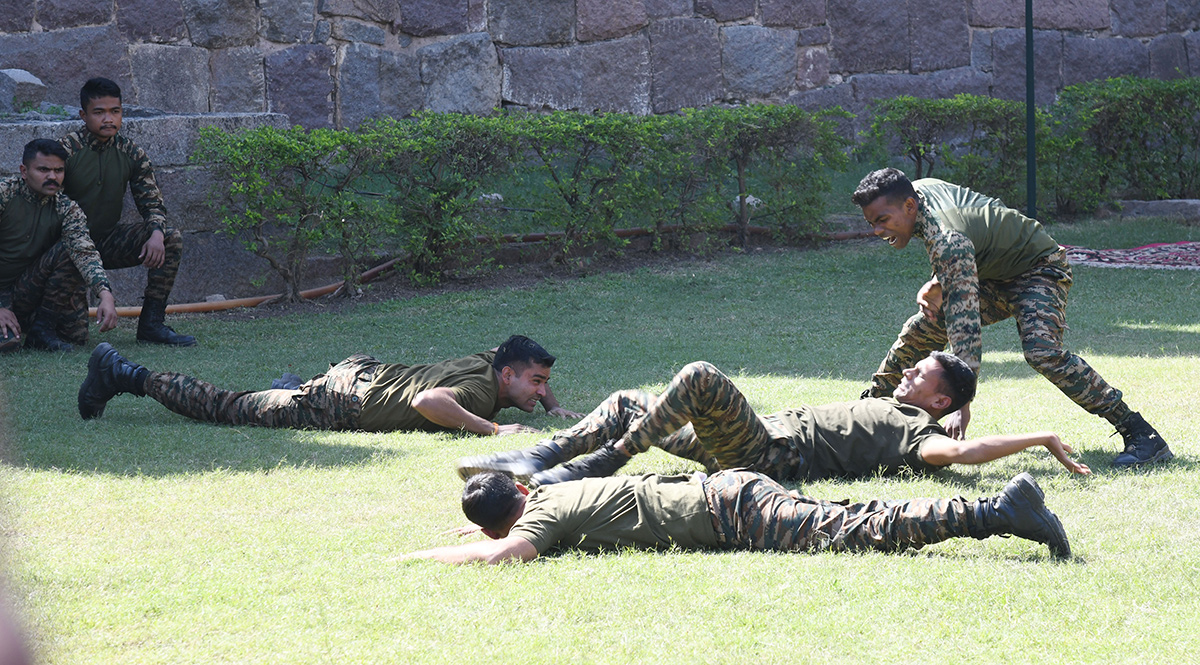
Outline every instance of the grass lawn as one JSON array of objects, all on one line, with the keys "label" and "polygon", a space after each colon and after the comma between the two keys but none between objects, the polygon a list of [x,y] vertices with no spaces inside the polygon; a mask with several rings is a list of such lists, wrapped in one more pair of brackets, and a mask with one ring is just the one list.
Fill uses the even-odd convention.
[{"label": "grass lawn", "polygon": [[[463,524],[453,463],[460,456],[531,445],[537,435],[485,438],[419,433],[333,433],[224,427],[187,421],[149,400],[120,395],[99,421],[81,422],[74,403],[88,356],[23,353],[0,359],[0,404],[8,463],[2,470],[5,589],[44,663],[750,662],[1192,662],[1200,652],[1200,494],[1197,490],[1200,426],[1191,406],[1200,383],[1200,272],[1077,268],[1071,298],[1068,343],[1126,395],[1171,444],[1177,461],[1145,472],[1116,472],[1108,464],[1121,445],[1110,426],[1075,406],[1024,364],[1011,320],[985,330],[982,381],[971,428],[974,435],[1054,428],[1097,473],[1089,479],[1069,477],[1045,451],[1029,451],[992,464],[917,478],[813,483],[804,491],[830,500],[992,494],[1020,470],[1034,473],[1066,527],[1076,556],[1068,562],[1051,562],[1044,546],[1016,539],[956,540],[908,554],[637,553],[549,557],[524,566],[454,568],[427,562],[397,563],[399,553],[457,542],[443,530]],[[919,245],[901,252],[868,241],[811,251],[775,248],[521,288],[461,292],[360,306],[341,314],[305,313],[241,321],[194,316],[174,322],[202,342],[192,350],[136,346],[133,320],[98,336],[150,368],[183,371],[231,388],[264,388],[285,369],[308,377],[355,351],[388,361],[427,362],[490,348],[512,333],[527,333],[559,356],[552,383],[563,406],[586,412],[614,389],[662,389],[678,367],[707,359],[733,376],[759,411],[856,398],[913,305],[929,265]],[[1200,238],[1200,228],[1161,222],[1093,222],[1050,229],[1061,243],[1115,247]],[[656,451],[633,460],[625,473],[689,471],[690,465]],[[498,419],[551,429],[564,421],[508,409]]]}]

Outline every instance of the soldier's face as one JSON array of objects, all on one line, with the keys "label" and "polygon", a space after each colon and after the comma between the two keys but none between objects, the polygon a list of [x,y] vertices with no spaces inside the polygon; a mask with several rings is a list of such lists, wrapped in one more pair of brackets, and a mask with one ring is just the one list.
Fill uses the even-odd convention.
[{"label": "soldier's face", "polygon": [[912,238],[917,214],[917,202],[911,197],[907,198],[900,202],[894,203],[885,196],[881,196],[862,208],[865,219],[871,225],[876,236],[884,239],[892,246],[898,249],[904,248]]},{"label": "soldier's face", "polygon": [[121,128],[123,116],[123,110],[120,99],[115,97],[100,97],[88,101],[86,109],[80,109],[80,116],[90,133],[106,141],[116,135]]},{"label": "soldier's face", "polygon": [[892,396],[899,402],[919,407],[931,413],[939,411],[949,406],[950,398],[942,392],[943,370],[940,363],[932,358],[924,358],[913,367],[903,371],[903,377]]},{"label": "soldier's face", "polygon": [[540,400],[545,397],[550,376],[550,368],[535,364],[531,364],[518,373],[513,367],[505,367],[501,373],[501,382],[509,404],[527,412],[532,412]]},{"label": "soldier's face", "polygon": [[21,164],[20,173],[31,190],[39,195],[48,196],[53,196],[59,193],[65,171],[65,161],[56,156],[38,153],[29,164]]}]

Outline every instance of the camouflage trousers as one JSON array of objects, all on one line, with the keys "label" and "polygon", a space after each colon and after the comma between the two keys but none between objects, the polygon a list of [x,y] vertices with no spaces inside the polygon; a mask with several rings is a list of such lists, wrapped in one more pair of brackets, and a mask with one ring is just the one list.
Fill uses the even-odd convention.
[{"label": "camouflage trousers", "polygon": [[[153,229],[145,222],[117,225],[108,236],[96,242],[96,247],[103,260],[105,270],[123,269],[142,265],[141,253],[143,245],[150,239]],[[181,232],[169,227],[164,230],[164,260],[162,266],[147,270],[147,282],[144,294],[144,300],[166,301],[171,291],[179,269],[183,246]],[[84,344],[87,340],[87,306],[86,289],[80,288],[71,294],[71,306],[69,318],[60,325],[60,335],[77,344]]]},{"label": "camouflage trousers", "polygon": [[730,549],[797,551],[849,551],[864,550],[897,551],[914,549],[955,537],[970,536],[975,523],[974,502],[963,498],[892,501],[877,500],[849,505],[808,498],[758,473],[739,469],[716,473],[705,480],[704,485],[719,546]]},{"label": "camouflage trousers", "polygon": [[59,336],[66,341],[77,344],[86,343],[87,335],[86,306],[84,312],[82,339],[73,324],[76,313],[76,298],[83,297],[86,304],[86,286],[64,243],[57,242],[25,269],[13,284],[11,308],[23,330],[27,330],[37,315],[40,307],[42,315],[48,314],[57,318],[56,326]]},{"label": "camouflage trousers", "polygon": [[292,390],[276,389],[253,392],[223,390],[203,381],[178,373],[152,373],[146,378],[145,393],[174,412],[194,419],[223,424],[302,429],[355,430],[360,415],[363,395],[379,362],[370,356],[357,354],[331,366],[329,371],[316,377]]},{"label": "camouflage trousers", "polygon": [[[1110,385],[1084,359],[1064,348],[1063,336],[1066,329],[1065,311],[1068,292],[1073,280],[1064,250],[1059,250],[1028,271],[1015,278],[1007,280],[981,280],[979,293],[981,324],[988,325],[1015,317],[1025,359],[1032,368],[1049,380],[1074,402],[1089,412],[1101,416],[1114,423],[1118,422],[1130,412],[1123,400],[1121,391]],[[943,315],[932,321],[919,312],[908,320],[874,376],[868,394],[872,397],[890,396],[902,378],[902,371],[913,366],[933,351],[945,349],[948,339]]]},{"label": "camouflage trousers", "polygon": [[641,391],[621,391],[614,394],[571,429],[555,434],[551,441],[557,444],[568,458],[593,451],[608,440],[621,439],[631,453],[645,452],[652,445],[675,455],[699,462],[711,471],[726,468],[747,467],[780,479],[794,477],[803,460],[789,444],[790,438],[767,418],[760,418],[730,379],[708,362],[694,362],[681,369],[665,391],[657,397]]}]

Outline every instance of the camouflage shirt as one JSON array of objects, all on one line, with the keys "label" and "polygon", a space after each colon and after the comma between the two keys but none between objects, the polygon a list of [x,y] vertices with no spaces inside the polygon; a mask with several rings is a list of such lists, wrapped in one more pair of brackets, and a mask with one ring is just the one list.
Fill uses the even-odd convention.
[{"label": "camouflage shirt", "polygon": [[18,175],[0,181],[0,307],[8,309],[12,304],[12,286],[24,270],[61,239],[67,247],[73,262],[93,293],[98,297],[102,291],[111,289],[99,255],[88,232],[87,221],[80,207],[61,192],[54,196],[41,196],[32,191],[22,177]]},{"label": "camouflage shirt", "polygon": [[934,275],[942,287],[945,324],[951,350],[978,374],[981,357],[981,327],[979,285],[981,279],[1005,280],[1015,278],[1058,249],[1058,245],[1037,221],[1023,215],[996,199],[979,194],[967,188],[934,179],[922,179],[912,183],[917,192],[918,212],[913,234],[924,240]]},{"label": "camouflage shirt", "polygon": [[123,210],[125,188],[127,184],[139,213],[151,228],[163,231],[166,224],[166,211],[150,160],[144,151],[130,139],[119,133],[108,141],[101,141],[84,127],[63,137],[60,142],[70,155],[67,161],[64,190],[69,197],[77,201],[86,214],[92,234],[97,239],[106,238],[119,221]]}]

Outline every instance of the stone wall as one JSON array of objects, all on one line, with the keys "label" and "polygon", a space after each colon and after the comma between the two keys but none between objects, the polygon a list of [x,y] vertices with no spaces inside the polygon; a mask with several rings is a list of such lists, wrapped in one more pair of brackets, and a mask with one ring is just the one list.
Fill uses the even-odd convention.
[{"label": "stone wall", "polygon": [[[0,15],[0,68],[27,69],[49,86],[49,101],[74,105],[81,81],[104,74],[124,85],[129,103],[176,112],[277,112],[304,126],[353,126],[373,114],[404,115],[416,109],[480,112],[500,105],[659,114],[690,106],[753,101],[793,103],[812,108],[836,104],[858,112],[872,99],[900,94],[943,96],[966,92],[1018,99],[1024,98],[1024,0],[496,0],[24,0]],[[1038,102],[1048,102],[1063,85],[1124,74],[1159,77],[1200,75],[1200,3],[1196,0],[1037,0],[1035,16]]]}]

